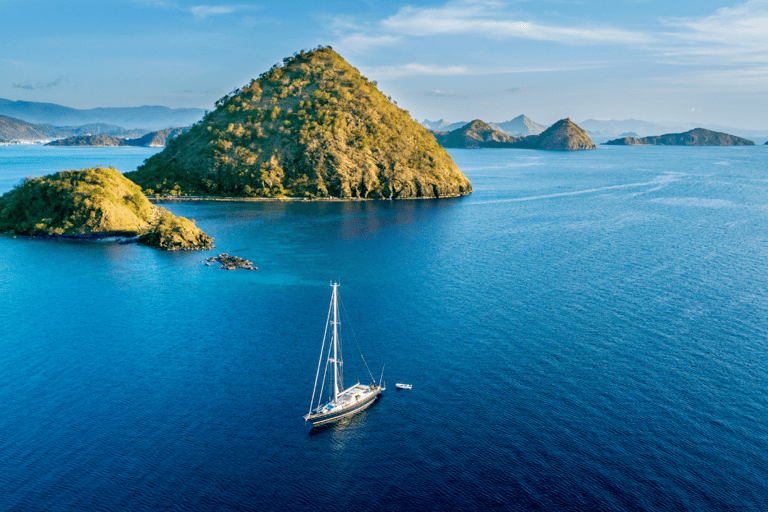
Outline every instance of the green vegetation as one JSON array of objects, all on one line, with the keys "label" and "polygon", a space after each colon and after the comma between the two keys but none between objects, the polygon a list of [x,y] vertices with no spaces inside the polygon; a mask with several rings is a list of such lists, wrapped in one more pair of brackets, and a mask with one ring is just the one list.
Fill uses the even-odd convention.
[{"label": "green vegetation", "polygon": [[584,130],[567,118],[559,121],[539,134],[520,138],[516,138],[498,130],[480,120],[476,120],[458,129],[448,132],[432,132],[438,142],[446,147],[465,148],[513,148],[555,150],[573,150],[592,149],[596,147]]},{"label": "green vegetation", "polygon": [[187,220],[174,217],[164,209],[153,206],[144,195],[140,187],[126,178],[114,168],[94,168],[77,171],[64,171],[48,176],[26,180],[13,190],[0,197],[0,232],[11,232],[24,235],[79,236],[107,236],[112,235],[133,236],[158,231],[162,239],[169,237],[168,244],[156,243],[163,249],[177,246],[178,233],[188,235],[188,248],[211,248],[211,239]]},{"label": "green vegetation", "polygon": [[207,115],[187,132],[170,141],[165,150],[148,159],[137,171],[127,174],[149,194],[206,196],[338,198],[397,198],[454,196],[471,192],[471,185],[446,152],[426,130],[380,92],[376,87],[328,46],[308,52],[300,52],[276,65],[245,87],[234,91],[217,102],[217,109]]},{"label": "green vegetation", "polygon": [[445,147],[458,148],[506,147],[514,147],[513,145],[518,139],[492,127],[486,123],[480,120],[475,120],[460,128],[449,132],[432,132],[439,143]]},{"label": "green vegetation", "polygon": [[667,134],[640,138],[628,137],[611,140],[606,143],[608,145],[674,145],[697,146],[736,146],[755,145],[753,141],[732,135],[700,128],[696,128],[687,132],[674,134]]},{"label": "green vegetation", "polygon": [[129,139],[125,141],[126,145],[133,146],[156,147],[162,147],[167,145],[168,140],[172,139],[188,130],[188,128],[177,127],[148,133],[141,137],[133,139]]},{"label": "green vegetation", "polygon": [[576,150],[595,149],[596,147],[584,130],[574,123],[568,117],[557,122],[538,135],[533,135],[526,137],[515,143],[514,147],[530,149],[551,150]]},{"label": "green vegetation", "polygon": [[73,146],[96,147],[104,147],[123,146],[127,145],[125,139],[109,135],[78,135],[50,142],[45,145],[48,146]]},{"label": "green vegetation", "polygon": [[213,239],[204,233],[189,220],[182,217],[177,217],[163,209],[153,230],[139,236],[139,242],[148,246],[164,250],[208,249],[213,248]]}]

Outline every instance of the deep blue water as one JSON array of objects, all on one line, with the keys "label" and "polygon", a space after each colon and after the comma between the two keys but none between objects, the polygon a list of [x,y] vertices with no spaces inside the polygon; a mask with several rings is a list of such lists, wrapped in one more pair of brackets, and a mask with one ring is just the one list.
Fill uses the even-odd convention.
[{"label": "deep blue water", "polygon": [[[166,203],[172,212],[192,218],[217,241],[214,252],[169,254],[134,245],[0,237],[0,510],[764,510],[768,508],[768,189],[767,148],[602,147],[591,152],[555,153],[520,150],[450,150],[476,191],[468,197],[435,201],[340,203]],[[309,407],[333,278],[341,281],[340,293],[358,342],[377,377],[383,364],[388,390],[370,409],[336,426],[310,432],[301,419]],[[102,164],[130,171],[155,150],[0,148],[0,193],[25,176]],[[227,272],[203,265],[200,260],[221,251],[251,259],[261,270]],[[347,344],[346,379],[366,378]],[[394,382],[413,383],[412,391],[395,391]]]}]

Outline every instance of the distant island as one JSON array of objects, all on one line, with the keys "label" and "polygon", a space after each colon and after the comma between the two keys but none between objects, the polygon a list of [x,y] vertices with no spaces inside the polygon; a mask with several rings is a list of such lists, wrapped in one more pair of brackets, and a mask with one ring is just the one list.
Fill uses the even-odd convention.
[{"label": "distant island", "polygon": [[473,148],[496,147],[513,147],[514,143],[520,140],[492,127],[488,124],[479,119],[471,122],[450,132],[431,132],[437,141],[444,147],[453,148]]},{"label": "distant island", "polygon": [[[490,128],[515,137],[522,137],[530,135],[538,135],[547,128],[533,121],[525,115],[521,115],[511,120],[497,123],[486,123]],[[437,121],[430,121],[425,119],[421,124],[433,132],[450,132],[463,127],[469,123],[465,122],[449,123],[441,119]]]},{"label": "distant island", "polygon": [[511,148],[553,150],[573,150],[596,149],[595,145],[584,131],[569,119],[567,118],[559,121],[538,135],[516,138],[494,128],[490,125],[480,120],[476,120],[464,126],[450,132],[432,132],[438,142],[445,147],[456,148]]},{"label": "distant island", "polygon": [[213,240],[187,219],[175,216],[163,208],[152,205],[144,195],[139,187],[113,168],[94,168],[77,171],[64,171],[47,176],[26,180],[12,191],[0,196],[0,232],[8,232],[20,235],[38,235],[77,238],[97,238],[111,236],[138,237],[138,243],[164,250],[205,250],[213,247]]},{"label": "distant island", "polygon": [[93,125],[97,124],[122,126],[131,129],[160,130],[175,126],[188,126],[200,120],[206,112],[202,109],[194,108],[172,108],[161,106],[118,107],[103,107],[88,109],[77,109],[56,104],[25,101],[16,101],[0,98],[0,115],[22,120],[30,123],[45,124],[60,126]]},{"label": "distant island", "polygon": [[471,184],[446,152],[427,131],[340,56],[328,46],[306,52],[302,51],[276,65],[246,86],[218,100],[216,109],[185,133],[170,141],[165,150],[151,157],[135,171],[125,174],[149,194],[281,198],[397,199],[454,197],[471,193]]},{"label": "distant island", "polygon": [[0,115],[0,143],[41,141],[82,135],[97,134],[110,135],[123,138],[136,138],[148,134],[147,130],[134,129],[128,130],[118,126],[103,124],[90,124],[79,126],[54,126],[47,124],[34,124],[11,117]]},{"label": "distant island", "polygon": [[44,145],[49,146],[60,146],[83,147],[102,147],[127,146],[125,139],[109,135],[79,135],[53,141]]},{"label": "distant island", "polygon": [[190,128],[172,128],[146,134],[138,138],[130,139],[121,138],[109,135],[80,135],[54,141],[46,144],[46,146],[98,147],[132,146],[155,147],[163,147],[167,145],[167,141],[187,131]]},{"label": "distant island", "polygon": [[717,132],[701,128],[697,128],[683,133],[674,133],[656,136],[652,136],[640,138],[632,137],[625,137],[612,140],[605,143],[607,145],[667,145],[690,146],[739,146],[756,145],[753,141],[725,133]]}]

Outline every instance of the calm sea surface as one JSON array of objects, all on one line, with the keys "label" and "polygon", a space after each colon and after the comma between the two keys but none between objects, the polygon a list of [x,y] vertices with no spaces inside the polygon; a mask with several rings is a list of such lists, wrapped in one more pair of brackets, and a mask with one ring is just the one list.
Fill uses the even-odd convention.
[{"label": "calm sea surface", "polygon": [[[166,203],[174,213],[191,218],[217,241],[215,251],[173,254],[113,242],[83,243],[0,236],[0,511],[250,510],[767,510],[768,502],[768,147],[603,147],[589,152],[557,153],[516,150],[450,150],[476,190],[468,197],[435,201],[340,203]],[[356,339],[377,378],[383,366],[388,389],[375,405],[338,425],[310,432],[301,417],[308,412],[333,279],[341,280],[340,295],[354,333],[345,346],[345,379],[370,381],[356,354]],[[9,190],[25,176],[106,164],[129,172],[157,150],[45,148],[0,146],[0,193]],[[224,251],[252,260],[261,270],[227,272],[203,265],[201,259]],[[412,383],[412,391],[395,391],[394,382]]]}]

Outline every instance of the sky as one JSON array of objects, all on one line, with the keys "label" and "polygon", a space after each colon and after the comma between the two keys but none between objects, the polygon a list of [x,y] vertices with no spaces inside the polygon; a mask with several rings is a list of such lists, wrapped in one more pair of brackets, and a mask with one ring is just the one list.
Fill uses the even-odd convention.
[{"label": "sky", "polygon": [[545,126],[567,116],[577,122],[587,119],[638,119],[654,122],[688,122],[764,130],[768,127],[768,0],[729,1],[725,0],[560,0],[340,1],[336,0],[252,2],[242,1],[107,0],[97,1],[0,0],[0,98],[53,103],[80,108],[156,105],[213,109],[215,101],[299,50],[329,45],[417,119],[502,122],[524,114]]}]

